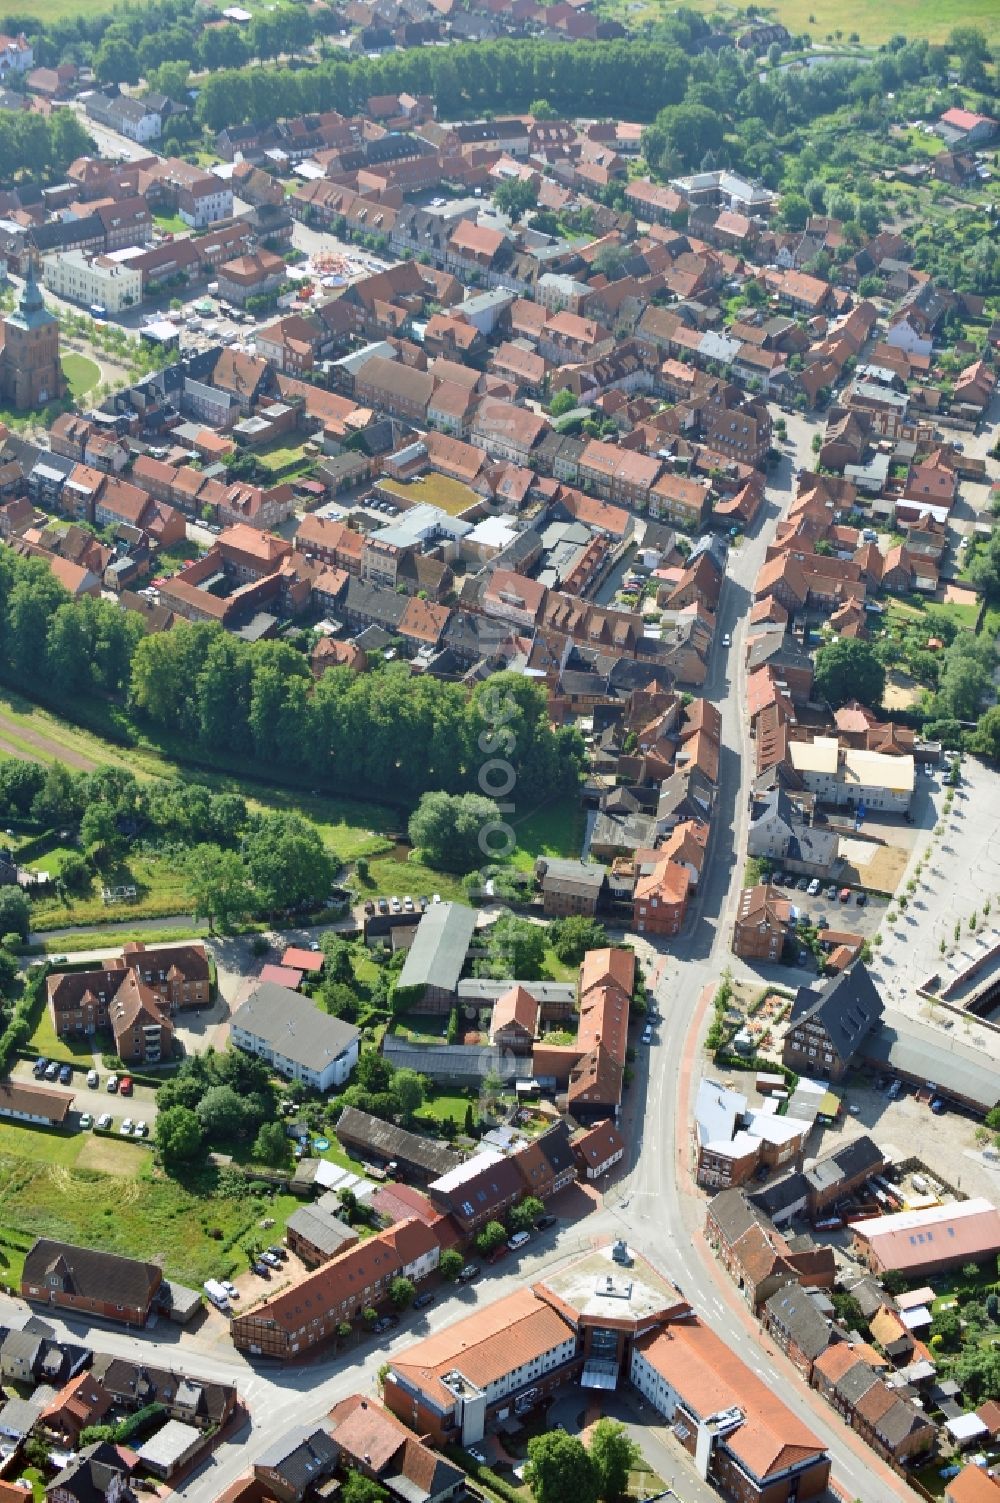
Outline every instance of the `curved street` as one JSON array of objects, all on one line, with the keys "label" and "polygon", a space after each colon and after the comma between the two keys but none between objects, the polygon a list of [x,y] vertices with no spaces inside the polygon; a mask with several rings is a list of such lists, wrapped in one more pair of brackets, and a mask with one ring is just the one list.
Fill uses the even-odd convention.
[{"label": "curved street", "polygon": [[[753,535],[732,551],[721,603],[711,671],[703,691],[722,714],[722,751],[718,799],[705,871],[685,936],[654,961],[652,983],[661,1017],[650,1049],[640,1049],[634,1081],[626,1097],[623,1128],[632,1148],[628,1167],[585,1219],[535,1239],[515,1270],[491,1271],[473,1286],[441,1292],[435,1305],[421,1315],[409,1312],[387,1344],[367,1345],[360,1360],[357,1353],[330,1354],[298,1369],[247,1361],[230,1345],[224,1324],[208,1319],[199,1333],[185,1333],[168,1324],[137,1333],[87,1326],[86,1322],[51,1320],[57,1331],[85,1332],[98,1349],[132,1357],[146,1346],[152,1361],[182,1364],[193,1375],[235,1381],[250,1412],[249,1428],[227,1441],[177,1490],[190,1503],[211,1503],[266,1447],[293,1426],[320,1420],[335,1401],[354,1392],[371,1392],[385,1354],[528,1282],[601,1241],[620,1235],[672,1280],[700,1315],[816,1433],[830,1450],[837,1494],[851,1500],[878,1498],[909,1497],[909,1490],[803,1381],[791,1364],[767,1345],[743,1300],[713,1258],[702,1236],[705,1198],[694,1189],[689,1170],[690,1091],[708,1005],[722,969],[728,964],[737,976],[747,969],[728,952],[732,920],[742,877],[752,760],[745,714],[744,642],[752,585],[778,521],[794,494],[795,471],[812,463],[813,424],[790,415],[784,457],[769,481],[766,507]],[[678,1496],[692,1503],[711,1497],[664,1426],[643,1420],[659,1456],[673,1457]],[[27,1313],[21,1302],[0,1299],[0,1322],[22,1325]],[[731,649],[721,646],[726,632],[732,635]]]}]

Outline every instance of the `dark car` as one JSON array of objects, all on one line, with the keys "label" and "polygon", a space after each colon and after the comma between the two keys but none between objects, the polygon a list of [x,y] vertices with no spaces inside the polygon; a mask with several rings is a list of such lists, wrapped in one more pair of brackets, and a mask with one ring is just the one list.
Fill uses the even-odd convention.
[{"label": "dark car", "polygon": [[545,1214],[537,1219],[535,1223],[536,1228],[540,1231],[545,1230],[553,1226],[557,1223],[557,1216],[550,1214]]},{"label": "dark car", "polygon": [[856,898],[856,905],[862,907],[866,906],[868,900],[867,893],[862,891],[857,893]]},{"label": "dark car", "polygon": [[282,1260],[287,1259],[287,1251],[279,1245],[270,1245],[267,1249],[267,1251],[276,1257]]},{"label": "dark car", "polygon": [[72,1083],[72,1067],[67,1064],[63,1064],[59,1071],[59,1084],[68,1085]]},{"label": "dark car", "polygon": [[419,1295],[412,1301],[414,1309],[423,1309],[434,1303],[435,1294],[428,1292]]},{"label": "dark car", "polygon": [[478,1265],[470,1263],[465,1265],[458,1276],[458,1281],[462,1283],[468,1283],[474,1280],[480,1274],[480,1269]]},{"label": "dark car", "polygon": [[40,1057],[35,1062],[33,1068],[33,1073],[36,1078],[40,1078],[44,1076],[47,1069],[49,1061],[44,1057]]},{"label": "dark car", "polygon": [[509,1249],[506,1241],[497,1246],[489,1255],[488,1260],[491,1264],[498,1262],[507,1255]]},{"label": "dark car", "polygon": [[266,1279],[270,1279],[270,1271],[267,1265],[258,1259],[252,1266],[252,1271],[257,1275]]}]

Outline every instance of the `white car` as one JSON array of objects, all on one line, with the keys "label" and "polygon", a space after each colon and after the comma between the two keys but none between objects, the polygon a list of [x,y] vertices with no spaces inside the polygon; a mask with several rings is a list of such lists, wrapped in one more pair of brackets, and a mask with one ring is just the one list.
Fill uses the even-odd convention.
[{"label": "white car", "polygon": [[122,1122],[119,1130],[120,1136],[131,1137],[133,1132],[133,1120],[127,1117]]},{"label": "white car", "polygon": [[731,647],[731,634],[727,632],[722,636],[722,643],[723,647],[727,648]]},{"label": "white car", "polygon": [[808,895],[814,897],[819,894],[821,885],[818,879],[814,879],[809,884],[806,890]]},{"label": "white car", "polygon": [[221,1285],[230,1299],[238,1299],[240,1295],[238,1290],[232,1282],[227,1280],[220,1280]]},{"label": "white car", "polygon": [[99,1072],[95,1069],[91,1069],[87,1075],[87,1086],[92,1089],[99,1087]]},{"label": "white car", "polygon": [[644,1029],[642,1035],[642,1043],[645,1045],[650,1045],[652,1041],[652,1028],[651,1024],[647,1024]]},{"label": "white car", "polygon": [[508,1247],[513,1251],[517,1251],[527,1243],[530,1239],[530,1234],[526,1231],[520,1231],[515,1233],[508,1241]]},{"label": "white car", "polygon": [[148,1131],[147,1125],[143,1120],[136,1123],[134,1130],[134,1136],[144,1139]]}]

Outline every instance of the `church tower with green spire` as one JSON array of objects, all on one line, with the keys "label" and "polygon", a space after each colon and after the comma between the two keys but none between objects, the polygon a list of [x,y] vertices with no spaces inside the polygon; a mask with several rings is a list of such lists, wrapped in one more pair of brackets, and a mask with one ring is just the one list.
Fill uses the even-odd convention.
[{"label": "church tower with green spire", "polygon": [[45,306],[33,267],[29,268],[23,291],[15,312],[3,317],[0,327],[2,346],[0,350],[0,396],[5,404],[19,411],[28,411],[58,399],[65,393],[65,383],[60,363],[59,344],[60,334],[58,320]]}]

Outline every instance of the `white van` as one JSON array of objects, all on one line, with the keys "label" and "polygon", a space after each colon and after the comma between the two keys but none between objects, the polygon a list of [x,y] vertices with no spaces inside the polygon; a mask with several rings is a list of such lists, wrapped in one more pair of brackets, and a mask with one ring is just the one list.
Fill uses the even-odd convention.
[{"label": "white van", "polygon": [[227,1292],[220,1282],[210,1278],[203,1284],[203,1288],[208,1298],[213,1305],[224,1314],[229,1314],[231,1308]]}]

